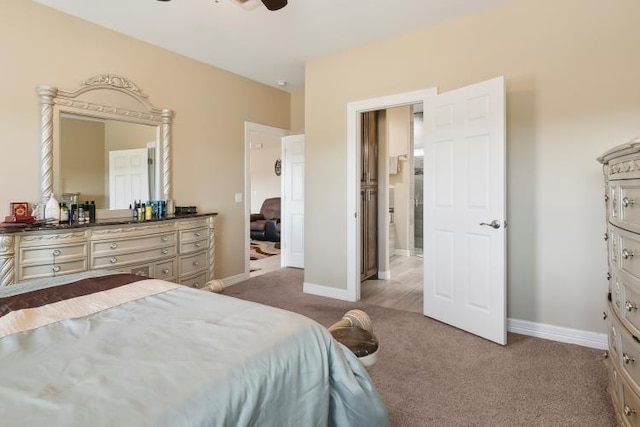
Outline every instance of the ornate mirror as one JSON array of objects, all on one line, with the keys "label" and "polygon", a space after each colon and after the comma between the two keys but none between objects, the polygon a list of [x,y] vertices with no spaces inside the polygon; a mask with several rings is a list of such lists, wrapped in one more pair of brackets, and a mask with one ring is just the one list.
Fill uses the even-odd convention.
[{"label": "ornate mirror", "polygon": [[41,108],[41,167],[40,176],[42,201],[47,200],[51,192],[58,198],[71,195],[85,201],[94,200],[103,216],[117,216],[117,212],[108,212],[127,208],[135,200],[171,200],[170,136],[173,114],[172,110],[155,108],[136,84],[121,76],[113,75],[98,75],[84,81],[82,86],[73,92],[65,92],[54,87],[41,85],[37,87]]}]

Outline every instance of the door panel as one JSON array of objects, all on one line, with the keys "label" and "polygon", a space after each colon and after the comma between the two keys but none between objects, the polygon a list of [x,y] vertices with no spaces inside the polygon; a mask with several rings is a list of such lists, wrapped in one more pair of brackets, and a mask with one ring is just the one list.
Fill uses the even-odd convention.
[{"label": "door panel", "polygon": [[[425,181],[424,304],[424,314],[501,344],[506,344],[506,259],[505,246],[506,232],[503,225],[506,217],[505,205],[505,128],[504,81],[501,77],[425,99]],[[497,229],[488,225],[495,219],[500,224]]]}]

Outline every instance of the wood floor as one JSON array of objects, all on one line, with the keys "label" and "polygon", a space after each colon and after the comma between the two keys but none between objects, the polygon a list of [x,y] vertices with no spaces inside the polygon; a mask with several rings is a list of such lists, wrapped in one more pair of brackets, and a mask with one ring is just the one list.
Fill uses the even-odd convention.
[{"label": "wood floor", "polygon": [[391,280],[368,280],[361,283],[361,302],[365,303],[419,313],[423,313],[423,258],[414,256],[409,257],[405,256],[393,256],[390,260]]},{"label": "wood floor", "polygon": [[[361,283],[361,302],[381,306],[419,313],[423,313],[423,261],[422,257],[393,256],[390,260],[391,280],[368,280]],[[255,277],[280,268],[280,254],[266,258],[250,262],[250,277]]]}]

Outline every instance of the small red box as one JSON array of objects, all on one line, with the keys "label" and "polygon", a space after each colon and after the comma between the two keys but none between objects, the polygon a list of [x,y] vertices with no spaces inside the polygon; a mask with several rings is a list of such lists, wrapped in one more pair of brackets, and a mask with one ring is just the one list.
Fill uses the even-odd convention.
[{"label": "small red box", "polygon": [[29,208],[29,203],[27,202],[11,202],[10,205],[10,211],[11,215],[20,216],[26,216],[30,215]]}]

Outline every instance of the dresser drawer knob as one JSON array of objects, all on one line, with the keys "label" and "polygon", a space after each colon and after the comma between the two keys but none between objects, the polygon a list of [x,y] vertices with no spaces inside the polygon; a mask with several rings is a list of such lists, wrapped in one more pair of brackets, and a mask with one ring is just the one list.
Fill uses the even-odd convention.
[{"label": "dresser drawer knob", "polygon": [[118,247],[117,243],[113,243],[108,247],[111,247],[109,248],[113,250],[116,249]]},{"label": "dresser drawer knob", "polygon": [[169,236],[162,236],[161,240],[164,242],[167,242],[169,238],[167,237]]},{"label": "dresser drawer knob", "polygon": [[602,315],[603,320],[606,320],[608,316],[606,312],[603,312],[603,317]]},{"label": "dresser drawer knob", "polygon": [[604,240],[607,241],[608,241],[609,236],[607,235],[609,234],[605,232],[604,235]]},{"label": "dresser drawer knob", "polygon": [[166,268],[162,270],[162,273],[166,275],[168,274],[170,270],[167,268]]},{"label": "dresser drawer knob", "polygon": [[198,247],[198,249],[201,245],[201,243],[197,242],[199,243],[195,243],[195,247]]},{"label": "dresser drawer knob", "polygon": [[61,269],[62,268],[58,265],[57,265],[53,267],[52,270],[55,273],[59,272]]},{"label": "dresser drawer knob", "polygon": [[162,249],[162,254],[168,254],[169,250],[168,249],[164,249],[163,251]]},{"label": "dresser drawer knob", "polygon": [[611,280],[611,275],[608,271],[606,276],[607,280]]},{"label": "dresser drawer knob", "polygon": [[605,350],[603,355],[606,360],[609,356],[609,352],[606,350]]},{"label": "dresser drawer knob", "polygon": [[197,282],[196,282],[192,284],[192,287],[195,288],[199,288],[199,286]]},{"label": "dresser drawer knob", "polygon": [[625,303],[625,309],[630,312],[633,310],[637,310],[638,306],[631,302],[632,301],[627,300]]},{"label": "dresser drawer knob", "polygon": [[109,261],[112,265],[113,264],[117,262],[117,258],[115,257],[111,257]]},{"label": "dresser drawer knob", "polygon": [[196,232],[194,233],[196,237],[200,237],[201,235],[201,233],[200,232]]},{"label": "dresser drawer knob", "polygon": [[628,197],[624,197],[622,200],[622,203],[624,207],[629,207],[633,205],[635,203],[633,199],[629,199]]},{"label": "dresser drawer knob", "polygon": [[635,361],[636,360],[625,353],[623,355],[623,361],[625,364],[629,364]]},{"label": "dresser drawer knob", "polygon": [[605,193],[604,198],[605,203],[608,202],[609,198],[610,197],[606,194]]},{"label": "dresser drawer knob", "polygon": [[54,257],[57,256],[61,255],[61,251],[59,249],[55,249],[52,254],[53,254]]},{"label": "dresser drawer knob", "polygon": [[625,259],[633,258],[634,257],[634,253],[625,248],[625,249],[622,250],[622,257]]},{"label": "dresser drawer knob", "polygon": [[624,408],[624,412],[626,416],[630,417],[632,415],[636,413],[636,411],[632,409],[627,405],[625,405]]},{"label": "dresser drawer knob", "polygon": [[193,264],[193,266],[199,266],[199,261],[194,261]]}]

